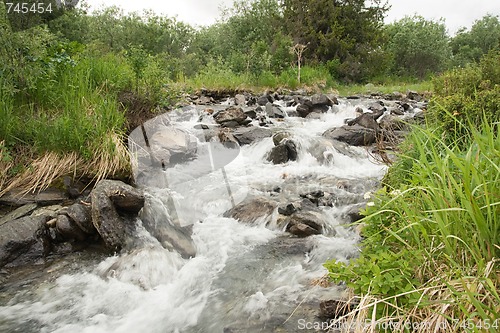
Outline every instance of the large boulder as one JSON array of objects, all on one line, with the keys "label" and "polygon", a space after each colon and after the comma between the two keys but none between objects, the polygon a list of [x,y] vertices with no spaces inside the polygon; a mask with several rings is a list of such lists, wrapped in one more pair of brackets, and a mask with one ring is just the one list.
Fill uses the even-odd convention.
[{"label": "large boulder", "polygon": [[337,128],[329,129],[323,133],[323,137],[333,140],[344,142],[354,146],[367,146],[372,144],[376,142],[376,132],[372,129],[366,128],[356,124],[352,126],[344,126]]},{"label": "large boulder", "polygon": [[[144,195],[141,191],[120,181],[104,180],[97,184],[91,194],[92,204],[92,221],[94,226],[106,245],[110,250],[117,251],[127,246],[133,239],[135,235],[135,212],[137,211],[138,203],[144,204]],[[121,197],[122,199],[118,201],[120,205],[124,202],[128,203],[132,202],[136,204],[135,206],[122,205],[122,206],[117,205],[111,198]]]},{"label": "large boulder", "polygon": [[186,131],[173,127],[159,127],[161,128],[149,138],[150,148],[151,162],[157,166],[160,165],[164,167],[175,164],[184,162],[192,158],[196,155],[197,148],[196,139]]},{"label": "large boulder", "polygon": [[230,107],[225,110],[219,112],[214,115],[214,118],[217,123],[224,127],[234,127],[245,124],[247,119],[247,115],[246,115],[241,107]]},{"label": "large boulder", "polygon": [[250,144],[254,142],[254,141],[258,141],[271,136],[272,134],[271,130],[266,128],[258,127],[249,127],[247,128],[239,128],[234,131],[233,135],[239,143],[241,145]]}]

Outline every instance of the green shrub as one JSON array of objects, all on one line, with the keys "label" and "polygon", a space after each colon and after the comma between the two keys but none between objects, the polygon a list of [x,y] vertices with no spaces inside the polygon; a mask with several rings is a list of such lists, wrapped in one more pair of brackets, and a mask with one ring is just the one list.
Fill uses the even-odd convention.
[{"label": "green shrub", "polygon": [[491,52],[477,65],[472,65],[464,69],[457,69],[450,71],[435,79],[435,95],[431,102],[429,110],[429,120],[442,124],[448,141],[467,142],[464,136],[468,134],[468,125],[478,129],[482,126],[485,116],[488,123],[500,119],[500,65],[500,52]]}]

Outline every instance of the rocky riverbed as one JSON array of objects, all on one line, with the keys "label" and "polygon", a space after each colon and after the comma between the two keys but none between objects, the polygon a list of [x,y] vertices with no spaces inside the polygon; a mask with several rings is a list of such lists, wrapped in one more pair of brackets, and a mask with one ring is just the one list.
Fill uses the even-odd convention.
[{"label": "rocky riverbed", "polygon": [[342,287],[319,283],[327,271],[321,265],[327,259],[348,260],[357,254],[358,233],[348,224],[361,218],[359,212],[370,199],[369,192],[376,190],[386,168],[380,158],[403,138],[411,123],[421,121],[426,107],[424,97],[412,92],[387,96],[353,96],[344,99],[324,94],[305,96],[301,91],[260,95],[240,94],[218,100],[208,94],[191,97],[193,104],[145,122],[130,134],[129,142],[135,181],[134,186],[107,179],[90,188],[69,179],[64,182],[64,189],[52,189],[33,195],[20,196],[12,192],[0,199],[4,209],[0,221],[0,261],[2,285],[0,292],[0,330],[8,332],[21,328],[27,332],[51,331],[65,332],[69,330],[115,332],[146,329],[152,332],[265,332],[298,331],[298,319],[316,322],[327,301],[342,299]]}]

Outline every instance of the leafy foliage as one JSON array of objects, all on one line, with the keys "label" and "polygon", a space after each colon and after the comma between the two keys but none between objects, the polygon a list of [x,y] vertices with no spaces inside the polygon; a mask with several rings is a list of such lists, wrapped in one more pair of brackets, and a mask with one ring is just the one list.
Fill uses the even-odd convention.
[{"label": "leafy foliage", "polygon": [[418,16],[404,18],[387,26],[386,31],[389,41],[387,46],[388,52],[393,56],[393,66],[392,70],[400,75],[414,76],[422,78],[431,73],[438,73],[447,68],[451,53],[445,25],[443,21],[430,21]]},{"label": "leafy foliage", "polygon": [[[500,68],[498,65],[500,62],[500,53],[492,51],[482,59],[480,63],[476,65],[471,65],[463,69],[456,69],[449,72],[435,80],[435,97],[432,102],[433,106],[429,114],[432,121],[439,121],[443,124],[443,128],[448,139],[460,142],[468,142],[469,127],[480,129],[485,122],[497,121],[500,117]],[[467,126],[458,126],[457,122],[458,122]]]},{"label": "leafy foliage", "polygon": [[493,50],[500,50],[500,22],[498,16],[486,15],[482,19],[475,21],[469,32],[466,28],[461,29],[451,41],[451,46],[454,58],[454,64],[457,66],[464,66],[470,63],[479,62],[482,56]]}]

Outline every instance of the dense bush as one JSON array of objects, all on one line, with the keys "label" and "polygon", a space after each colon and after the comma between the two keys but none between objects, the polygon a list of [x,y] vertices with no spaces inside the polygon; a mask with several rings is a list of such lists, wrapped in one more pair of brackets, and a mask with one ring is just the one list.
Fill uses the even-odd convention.
[{"label": "dense bush", "polygon": [[429,116],[430,121],[437,121],[441,123],[448,139],[464,142],[464,136],[468,134],[468,127],[474,127],[479,130],[485,122],[498,121],[500,117],[500,53],[492,51],[477,64],[470,65],[464,69],[455,69],[435,79],[435,95],[432,101]]}]

